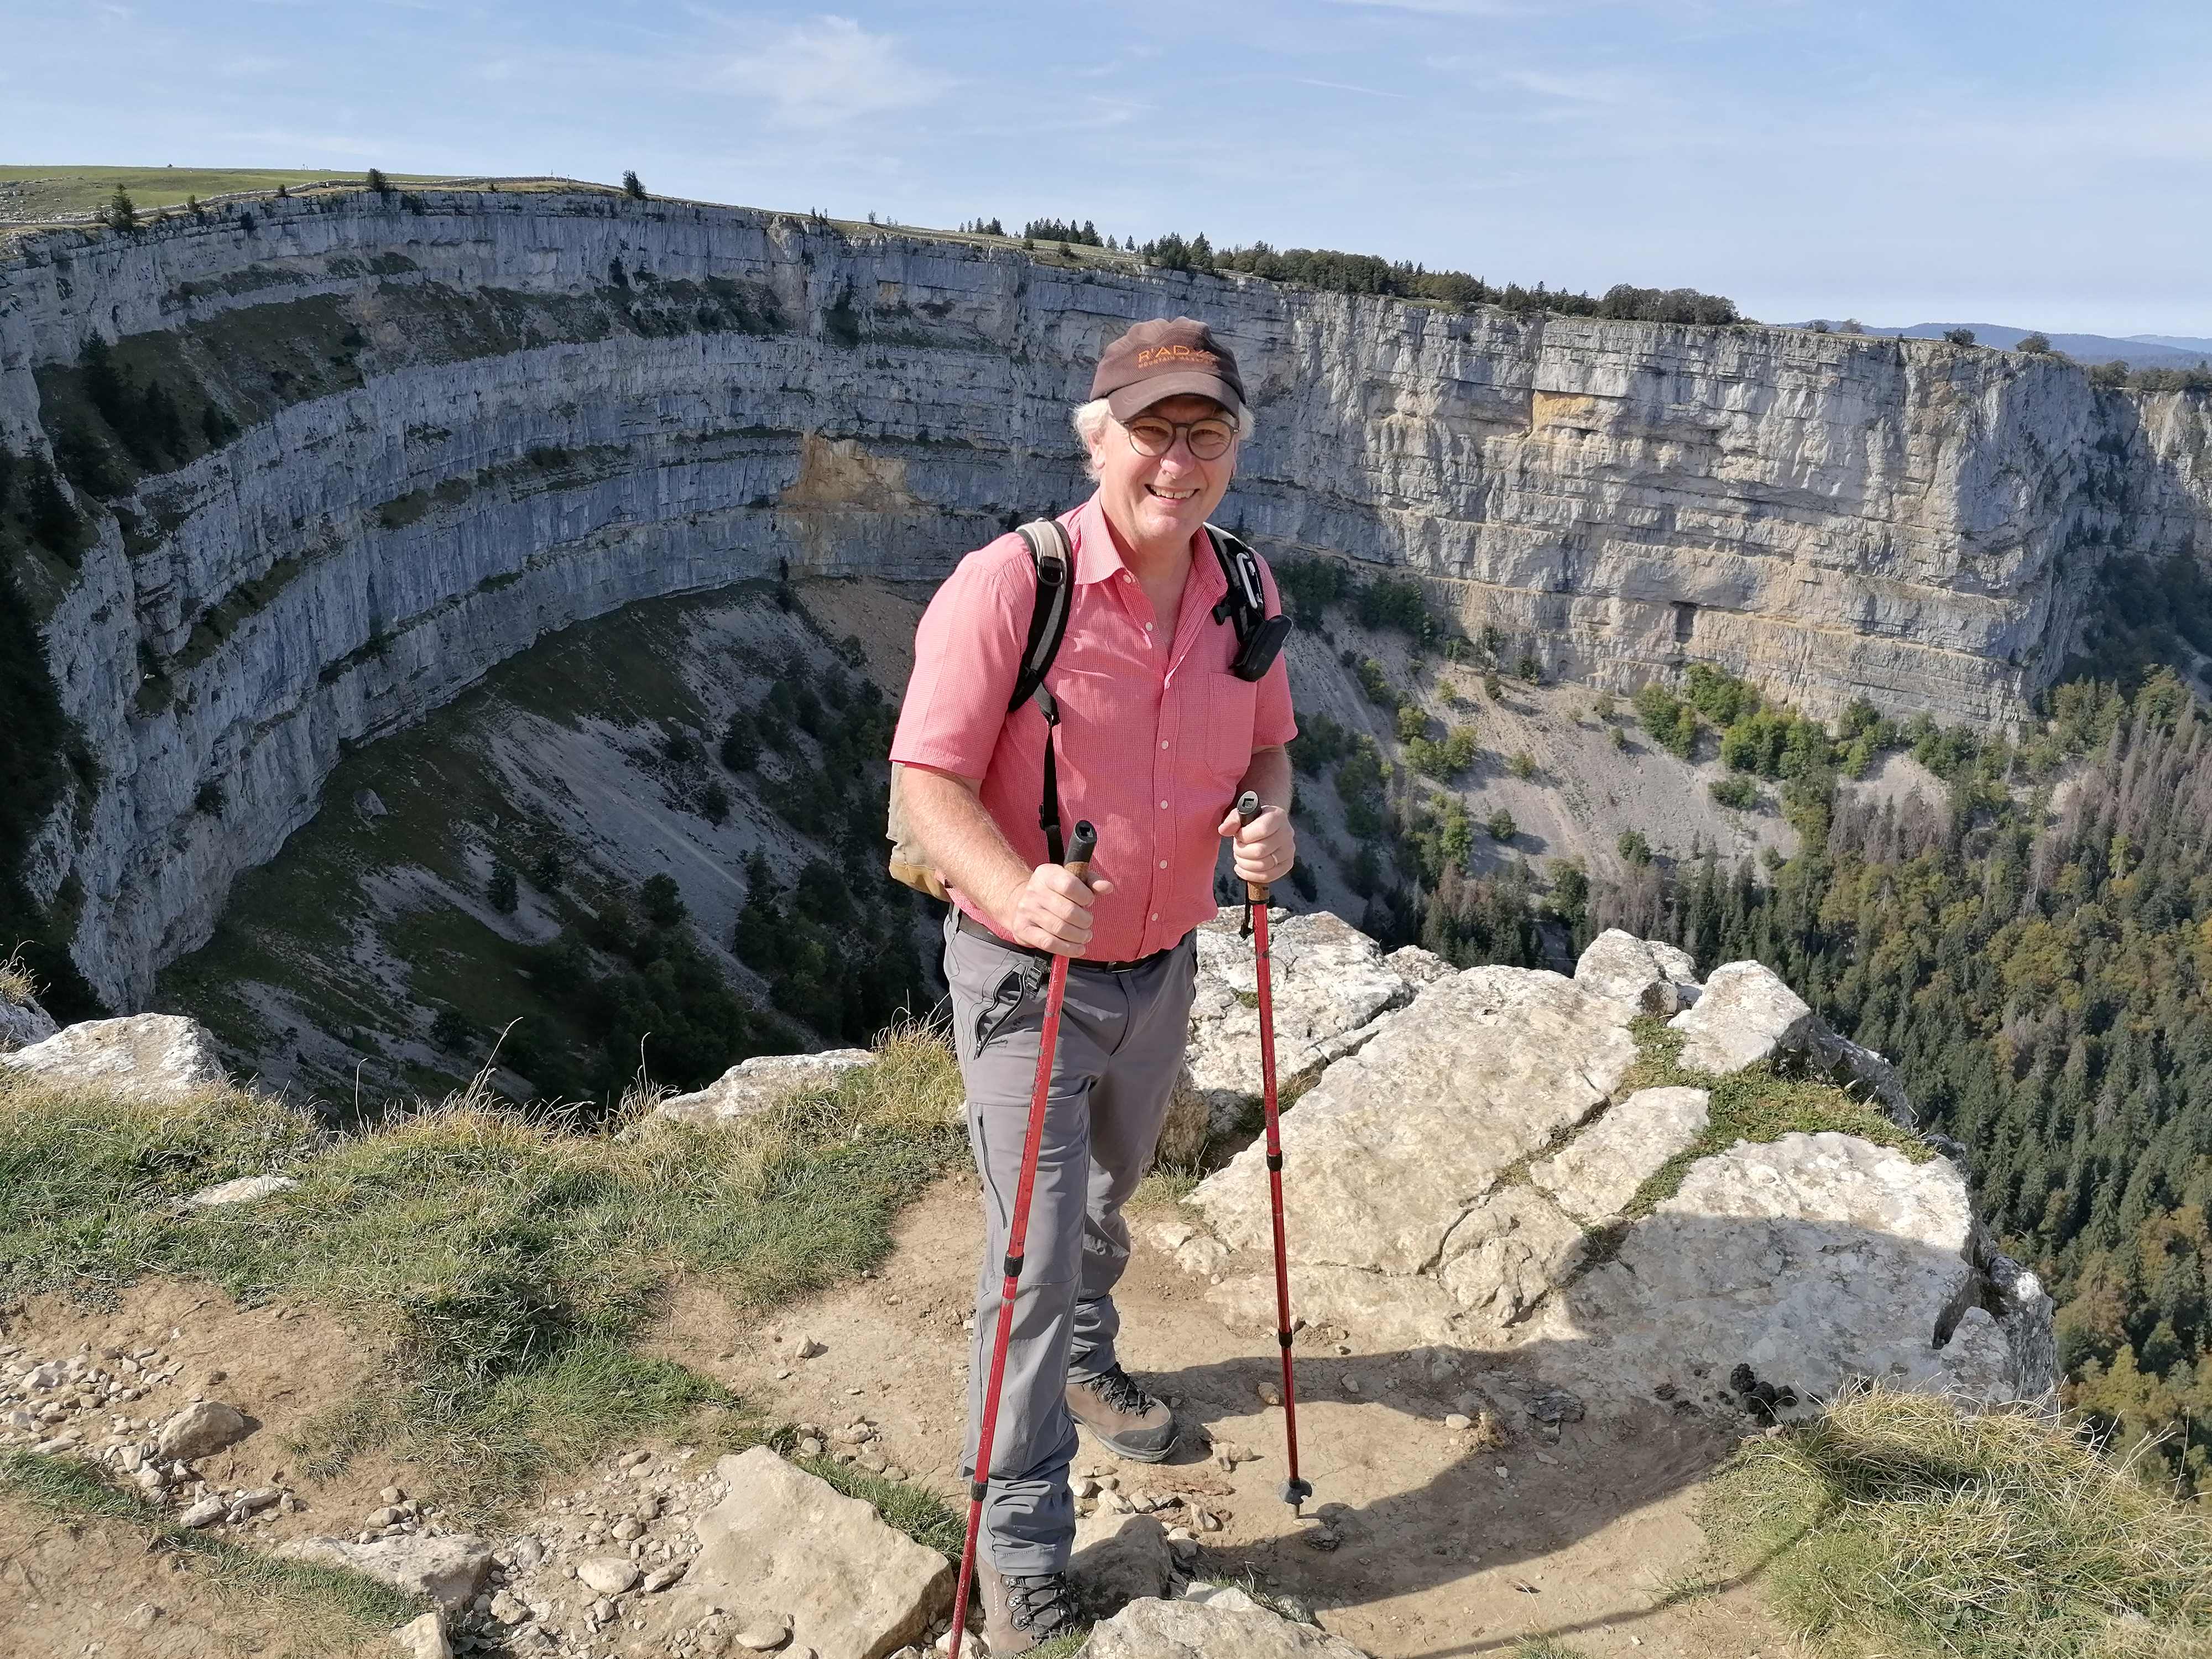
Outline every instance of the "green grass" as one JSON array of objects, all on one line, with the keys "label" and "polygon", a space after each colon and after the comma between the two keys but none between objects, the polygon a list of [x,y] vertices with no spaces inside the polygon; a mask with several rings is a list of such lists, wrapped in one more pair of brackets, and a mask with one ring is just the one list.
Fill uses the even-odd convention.
[{"label": "green grass", "polygon": [[[17,184],[26,187],[0,198],[7,216],[22,218],[104,210],[118,185],[127,192],[140,212],[184,204],[189,198],[249,191],[273,192],[278,185],[295,186],[349,175],[338,169],[311,170],[10,165],[0,167],[0,185]],[[390,182],[398,185],[435,182],[435,176],[391,174]]]},{"label": "green grass", "polygon": [[1716,1480],[1707,1498],[1706,1534],[1732,1550],[1736,1566],[1760,1570],[1774,1610],[1815,1652],[1846,1659],[2143,1659],[2212,1653],[2212,1517],[2182,1507],[2097,1453],[2063,1425],[2026,1413],[1965,1414],[1934,1395],[1869,1392],[1832,1406],[1824,1416],[1778,1437],[1752,1440]]},{"label": "green grass", "polygon": [[[281,1297],[331,1309],[377,1344],[379,1374],[303,1437],[310,1468],[326,1472],[374,1447],[421,1463],[449,1505],[475,1520],[493,1517],[550,1475],[624,1442],[720,1407],[727,1444],[745,1443],[756,1431],[713,1381],[632,1347],[675,1274],[705,1277],[741,1309],[779,1307],[883,1261],[894,1216],[965,1149],[956,1115],[960,1086],[949,1049],[930,1031],[887,1033],[875,1063],[736,1126],[708,1130],[645,1117],[647,1101],[629,1103],[627,1134],[579,1133],[558,1121],[526,1120],[475,1090],[364,1134],[334,1137],[300,1110],[240,1091],[209,1091],[180,1105],[148,1106],[0,1077],[0,1302],[51,1291],[97,1299],[139,1278],[164,1273],[205,1279],[246,1304]],[[210,1182],[276,1168],[297,1176],[297,1188],[249,1206],[179,1214],[173,1200]]]},{"label": "green grass", "polygon": [[166,1549],[185,1556],[222,1602],[243,1605],[260,1630],[284,1632],[286,1655],[321,1656],[368,1642],[429,1609],[431,1604],[350,1571],[278,1559],[248,1547],[179,1526],[141,1497],[112,1484],[88,1462],[16,1449],[0,1454],[0,1492],[74,1523],[126,1528],[142,1540],[148,1553]]},{"label": "green grass", "polygon": [[1555,1638],[1546,1636],[1532,1636],[1519,1638],[1513,1650],[1513,1659],[1583,1659],[1583,1651]]}]

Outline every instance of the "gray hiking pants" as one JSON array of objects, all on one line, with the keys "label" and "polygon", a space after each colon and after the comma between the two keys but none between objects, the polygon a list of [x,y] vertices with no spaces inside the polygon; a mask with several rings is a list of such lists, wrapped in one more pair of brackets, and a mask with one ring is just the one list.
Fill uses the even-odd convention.
[{"label": "gray hiking pants", "polygon": [[[1094,1376],[1115,1367],[1119,1318],[1110,1295],[1130,1255],[1130,1234],[1121,1212],[1152,1160],[1182,1060],[1194,982],[1195,946],[1189,936],[1153,963],[1120,973],[1070,964],[994,1436],[984,1522],[992,1559],[1000,1573],[1028,1575],[1066,1570],[1076,1523],[1068,1479],[1078,1434],[1064,1399],[1068,1379]],[[945,963],[971,1144],[982,1182],[985,1245],[978,1279],[963,1471],[974,1468],[1042,1029],[1048,963],[956,927],[947,921]]]}]

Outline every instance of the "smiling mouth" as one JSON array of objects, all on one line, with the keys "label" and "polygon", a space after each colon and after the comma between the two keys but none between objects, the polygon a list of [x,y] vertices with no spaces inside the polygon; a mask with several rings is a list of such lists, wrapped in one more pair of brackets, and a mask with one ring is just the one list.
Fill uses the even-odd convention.
[{"label": "smiling mouth", "polygon": [[1156,486],[1147,484],[1146,488],[1148,494],[1156,498],[1172,504],[1178,504],[1194,498],[1200,491],[1195,489],[1176,491],[1166,490]]}]

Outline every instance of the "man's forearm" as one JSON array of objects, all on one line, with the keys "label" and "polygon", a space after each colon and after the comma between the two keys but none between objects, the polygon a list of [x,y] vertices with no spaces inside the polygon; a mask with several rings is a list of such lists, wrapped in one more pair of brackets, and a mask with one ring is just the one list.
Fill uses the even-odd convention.
[{"label": "man's forearm", "polygon": [[1240,792],[1248,790],[1256,793],[1262,806],[1277,806],[1287,812],[1291,803],[1293,787],[1293,769],[1285,745],[1276,745],[1255,751],[1239,786]]},{"label": "man's forearm", "polygon": [[960,777],[921,768],[900,766],[902,807],[930,861],[951,886],[969,896],[996,921],[1007,922],[1030,872],[980,801],[977,785]]}]

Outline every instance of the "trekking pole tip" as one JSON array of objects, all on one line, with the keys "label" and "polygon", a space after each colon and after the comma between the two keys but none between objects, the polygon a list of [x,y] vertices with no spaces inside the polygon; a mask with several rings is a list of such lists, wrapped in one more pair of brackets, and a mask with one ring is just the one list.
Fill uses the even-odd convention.
[{"label": "trekking pole tip", "polygon": [[1313,1489],[1310,1483],[1302,1478],[1292,1478],[1284,1483],[1280,1492],[1281,1499],[1297,1514],[1303,1503],[1310,1499],[1313,1495]]}]

